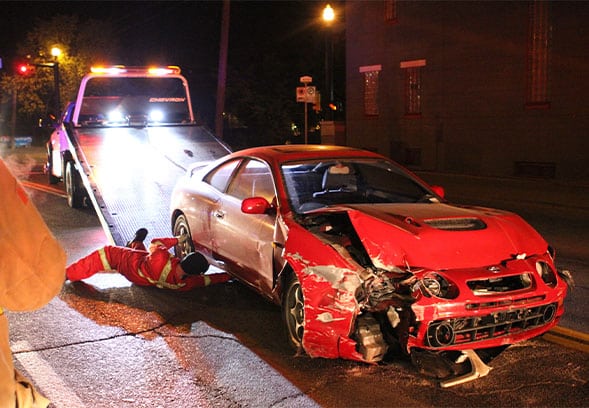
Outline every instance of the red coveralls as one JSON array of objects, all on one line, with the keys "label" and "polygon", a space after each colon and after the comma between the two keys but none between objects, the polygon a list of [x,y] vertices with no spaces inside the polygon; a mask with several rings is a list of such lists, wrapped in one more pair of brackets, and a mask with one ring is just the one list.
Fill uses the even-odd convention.
[{"label": "red coveralls", "polygon": [[[114,246],[106,246],[77,261],[66,269],[66,278],[71,281],[76,281],[88,278],[98,272],[116,270],[130,281],[140,286],[154,286],[162,288],[185,291],[195,288],[228,281],[230,277],[225,273],[219,273],[207,275],[190,275],[176,273],[176,267],[180,265],[180,260],[169,252],[169,249],[178,243],[177,238],[157,238],[152,240],[148,252],[142,243],[132,243],[133,248]],[[182,279],[179,275],[183,275]]]}]

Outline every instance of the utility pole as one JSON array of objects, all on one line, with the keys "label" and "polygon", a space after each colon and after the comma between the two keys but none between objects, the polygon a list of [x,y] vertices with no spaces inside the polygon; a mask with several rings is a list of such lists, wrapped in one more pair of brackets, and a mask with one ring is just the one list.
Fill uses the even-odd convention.
[{"label": "utility pole", "polygon": [[223,139],[223,117],[225,101],[227,67],[228,42],[229,36],[230,4],[230,0],[224,0],[223,2],[222,21],[218,70],[217,100],[216,101],[215,132],[218,139]]}]

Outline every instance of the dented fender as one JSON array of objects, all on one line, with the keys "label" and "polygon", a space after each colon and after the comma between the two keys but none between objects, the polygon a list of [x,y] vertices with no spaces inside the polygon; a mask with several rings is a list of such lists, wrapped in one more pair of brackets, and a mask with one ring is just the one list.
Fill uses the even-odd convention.
[{"label": "dented fender", "polygon": [[361,284],[357,271],[353,265],[344,261],[333,247],[312,236],[304,229],[297,225],[293,225],[289,231],[288,238],[285,243],[285,258],[291,266],[299,281],[303,292],[304,300],[305,328],[303,336],[303,348],[310,357],[343,358],[360,361],[364,361],[361,354],[356,351],[356,342],[350,338],[354,325],[356,316],[360,313],[360,308],[356,298],[356,293]]}]

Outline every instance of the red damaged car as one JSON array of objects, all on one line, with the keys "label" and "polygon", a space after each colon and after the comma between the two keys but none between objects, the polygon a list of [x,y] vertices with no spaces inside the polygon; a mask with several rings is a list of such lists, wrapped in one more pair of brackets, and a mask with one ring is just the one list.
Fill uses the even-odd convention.
[{"label": "red damaged car", "polygon": [[211,264],[227,272],[282,308],[289,343],[312,357],[339,358],[375,363],[399,352],[410,355],[420,371],[442,378],[464,374],[464,363],[470,373],[443,384],[450,385],[486,374],[489,368],[482,362],[507,346],[542,334],[557,324],[564,310],[563,304],[567,291],[566,274],[556,270],[553,250],[533,228],[516,214],[494,209],[446,203],[441,187],[432,187],[386,157],[367,151],[341,146],[285,145],[253,148],[236,152],[209,164],[195,164],[178,183],[172,196],[171,213],[174,235],[189,234],[192,238],[175,252],[179,255],[195,250],[202,252]]}]

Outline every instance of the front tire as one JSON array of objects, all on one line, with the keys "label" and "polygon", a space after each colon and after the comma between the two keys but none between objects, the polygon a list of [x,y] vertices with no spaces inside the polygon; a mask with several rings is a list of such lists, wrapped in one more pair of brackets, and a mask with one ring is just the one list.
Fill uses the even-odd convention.
[{"label": "front tire", "polygon": [[173,235],[175,236],[188,235],[188,239],[184,243],[176,245],[174,248],[175,256],[181,259],[188,254],[195,251],[189,225],[185,215],[181,214],[176,219],[174,223],[173,230]]},{"label": "front tire", "polygon": [[82,208],[84,204],[84,189],[81,183],[80,176],[75,168],[72,161],[68,161],[66,164],[65,173],[65,184],[67,199],[67,203],[70,208]]},{"label": "front tire", "polygon": [[282,308],[283,318],[286,332],[287,340],[290,345],[295,351],[299,352],[303,349],[302,344],[304,329],[304,299],[301,284],[293,271],[287,278],[283,293]]},{"label": "front tire", "polygon": [[54,185],[58,183],[60,180],[60,178],[53,175],[53,165],[52,152],[50,149],[48,152],[46,168],[46,172],[48,176],[48,181],[50,185]]}]

